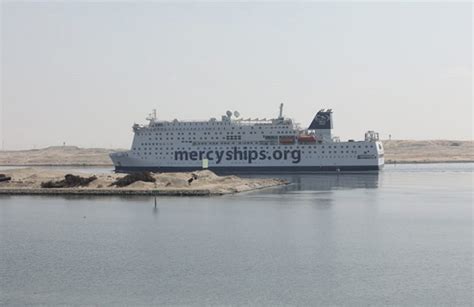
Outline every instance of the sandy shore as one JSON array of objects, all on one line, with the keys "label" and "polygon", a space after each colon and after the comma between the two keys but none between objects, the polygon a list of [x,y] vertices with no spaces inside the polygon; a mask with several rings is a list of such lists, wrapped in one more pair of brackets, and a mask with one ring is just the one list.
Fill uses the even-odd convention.
[{"label": "sandy shore", "polygon": [[440,140],[424,141],[400,140],[395,140],[391,141],[383,141],[385,152],[385,163],[429,163],[452,162],[474,162],[474,141],[468,141]]},{"label": "sandy shore", "polygon": [[56,147],[49,147],[41,149],[10,151],[0,151],[0,165],[8,166],[9,165],[18,166],[22,165],[31,166],[63,165],[74,166],[113,166],[109,156],[110,153],[124,150],[122,149],[116,149],[118,150],[99,148],[81,148],[74,146],[58,146]]},{"label": "sandy shore", "polygon": [[[394,140],[392,141],[384,141],[386,163],[409,163],[462,162],[474,162],[474,141],[438,140],[419,141],[407,140]],[[122,151],[124,149],[82,148],[71,146],[65,146],[63,147],[50,147],[42,149],[15,151],[0,151],[0,165],[7,166],[44,166],[48,165],[73,166],[113,166],[109,157],[110,152]]]},{"label": "sandy shore", "polygon": [[[241,178],[234,176],[217,176],[212,172],[207,170],[190,173],[173,173],[151,174],[157,182],[148,182],[138,181],[124,187],[111,186],[117,179],[126,176],[123,174],[94,174],[98,178],[91,182],[85,187],[63,188],[42,188],[40,183],[48,181],[58,181],[64,179],[65,172],[36,168],[10,169],[2,173],[12,178],[11,181],[0,182],[0,194],[36,194],[59,195],[65,194],[70,195],[188,195],[192,196],[219,195],[248,191],[281,185],[288,183],[282,179],[260,178]],[[83,177],[89,177],[93,175],[80,172],[71,173]],[[192,176],[193,173],[198,177],[189,184],[188,181]]]}]

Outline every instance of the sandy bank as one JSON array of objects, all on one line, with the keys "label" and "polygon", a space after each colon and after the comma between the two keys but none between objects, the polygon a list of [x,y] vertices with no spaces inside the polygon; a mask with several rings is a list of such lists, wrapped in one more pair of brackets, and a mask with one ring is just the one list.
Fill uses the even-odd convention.
[{"label": "sandy bank", "polygon": [[18,166],[22,165],[33,166],[59,165],[80,166],[84,165],[93,166],[111,166],[112,164],[109,155],[111,152],[121,151],[120,149],[116,150],[100,148],[81,148],[74,146],[56,146],[39,149],[10,151],[0,151],[0,165],[9,165]]},{"label": "sandy bank", "polygon": [[474,141],[435,140],[427,141],[399,140],[395,140],[391,141],[383,141],[385,152],[385,163],[420,163],[455,162],[474,162]]},{"label": "sandy bank", "polygon": [[[124,174],[96,174],[97,179],[91,182],[85,187],[63,188],[42,188],[40,183],[48,181],[58,181],[64,179],[65,172],[35,168],[25,168],[8,170],[2,173],[12,177],[11,181],[4,182],[0,182],[0,194],[23,194],[34,195],[38,194],[53,195],[61,195],[65,194],[72,195],[187,195],[191,196],[220,195],[248,191],[286,184],[286,181],[280,179],[262,178],[241,178],[234,176],[217,176],[212,172],[207,170],[194,172],[197,178],[189,184],[188,180],[192,177],[192,173],[174,173],[152,174],[156,182],[149,182],[137,181],[125,187],[110,186],[119,178],[123,178]],[[88,177],[93,175],[80,172],[73,174]]]}]

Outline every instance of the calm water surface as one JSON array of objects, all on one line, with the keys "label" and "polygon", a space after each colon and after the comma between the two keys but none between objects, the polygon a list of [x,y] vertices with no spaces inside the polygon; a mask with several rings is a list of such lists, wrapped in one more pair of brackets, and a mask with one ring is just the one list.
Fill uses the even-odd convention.
[{"label": "calm water surface", "polygon": [[0,304],[13,305],[37,304],[50,305],[149,305],[158,304],[177,305],[394,305],[471,305],[473,285],[473,164],[390,165],[379,175],[325,175],[291,176],[292,185],[236,195],[205,198],[158,198],[156,210],[153,198],[85,197],[0,197]]}]

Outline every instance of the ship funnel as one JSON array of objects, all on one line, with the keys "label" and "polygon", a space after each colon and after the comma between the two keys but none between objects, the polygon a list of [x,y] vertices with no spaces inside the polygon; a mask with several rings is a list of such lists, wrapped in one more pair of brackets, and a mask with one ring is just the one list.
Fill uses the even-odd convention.
[{"label": "ship funnel", "polygon": [[332,109],[327,109],[329,110],[320,109],[322,110],[318,111],[316,115],[310,125],[308,129],[311,130],[316,130],[331,129],[333,128],[332,117]]}]

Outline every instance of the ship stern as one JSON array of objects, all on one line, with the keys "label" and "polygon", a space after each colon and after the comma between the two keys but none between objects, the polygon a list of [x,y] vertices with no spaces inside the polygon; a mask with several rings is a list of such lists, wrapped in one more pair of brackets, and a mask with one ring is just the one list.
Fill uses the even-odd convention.
[{"label": "ship stern", "polygon": [[383,143],[380,141],[376,141],[377,155],[377,159],[378,169],[381,170],[383,169],[385,164],[384,159],[384,150]]}]

